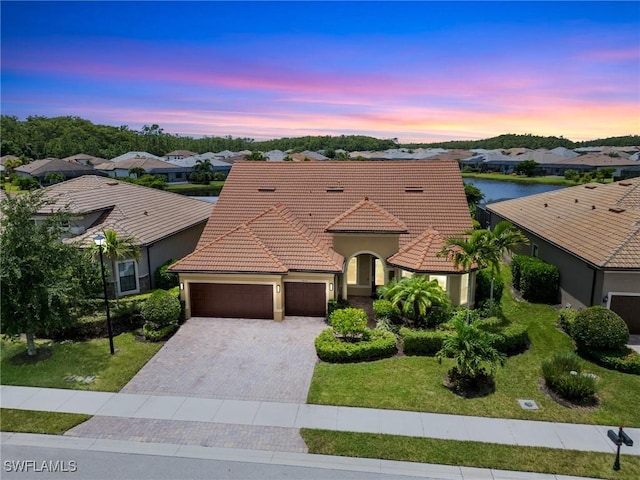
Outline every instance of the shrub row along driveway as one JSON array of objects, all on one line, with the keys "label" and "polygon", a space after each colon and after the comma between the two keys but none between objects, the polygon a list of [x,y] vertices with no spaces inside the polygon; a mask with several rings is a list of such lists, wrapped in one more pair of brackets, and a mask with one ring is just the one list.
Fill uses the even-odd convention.
[{"label": "shrub row along driveway", "polygon": [[[285,321],[207,318],[190,318],[180,329],[122,390],[123,393],[188,396],[211,398],[296,403],[305,403],[315,364],[317,360],[313,340],[326,325],[321,318],[288,317]],[[128,419],[97,416],[68,431],[66,435],[114,439],[201,445],[214,447],[247,448],[302,452],[307,452],[306,446],[297,429],[145,419]]]},{"label": "shrub row along driveway", "polygon": [[137,393],[157,395],[184,395],[213,398],[283,402],[290,403],[305,403],[314,367],[317,360],[313,340],[326,325],[321,318],[288,317],[283,323],[266,320],[204,318],[196,317],[188,320],[154,357],[123,389],[122,393]]}]

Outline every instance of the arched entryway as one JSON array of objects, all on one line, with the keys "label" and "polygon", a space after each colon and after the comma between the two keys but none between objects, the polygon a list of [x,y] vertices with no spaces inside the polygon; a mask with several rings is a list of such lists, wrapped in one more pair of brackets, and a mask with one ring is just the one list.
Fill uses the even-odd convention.
[{"label": "arched entryway", "polygon": [[389,269],[384,259],[372,251],[360,251],[346,259],[346,267],[342,285],[342,292],[343,298],[348,298],[351,296],[365,296],[370,297],[375,296],[376,288],[383,285],[389,280]]}]

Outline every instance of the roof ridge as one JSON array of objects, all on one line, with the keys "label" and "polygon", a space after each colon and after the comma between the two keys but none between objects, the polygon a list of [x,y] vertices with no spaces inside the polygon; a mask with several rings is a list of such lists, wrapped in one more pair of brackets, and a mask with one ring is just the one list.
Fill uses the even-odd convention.
[{"label": "roof ridge", "polygon": [[331,230],[336,225],[357,211],[361,209],[366,205],[370,206],[379,214],[389,221],[395,224],[404,230],[407,230],[406,225],[397,217],[372,200],[370,200],[368,196],[365,196],[363,200],[361,200],[328,223],[324,230]]},{"label": "roof ridge", "polygon": [[244,224],[239,227],[244,229],[251,237],[265,252],[275,263],[287,271],[290,269],[285,265],[282,262],[268,247],[265,243],[261,241],[259,237],[252,231],[248,225]]},{"label": "roof ridge", "polygon": [[602,266],[607,265],[610,261],[614,259],[619,252],[625,247],[627,246],[630,241],[640,234],[640,221],[635,221],[636,225],[637,225],[636,229],[631,231],[626,239],[619,245],[615,248],[611,254],[604,259]]},{"label": "roof ridge", "polygon": [[636,193],[636,189],[640,188],[640,183],[633,183],[630,189],[623,194],[615,203],[616,206],[623,206],[628,208],[632,208],[634,209],[638,207],[640,206],[638,205],[633,205],[629,207],[629,204],[625,203],[626,198],[635,194]]}]

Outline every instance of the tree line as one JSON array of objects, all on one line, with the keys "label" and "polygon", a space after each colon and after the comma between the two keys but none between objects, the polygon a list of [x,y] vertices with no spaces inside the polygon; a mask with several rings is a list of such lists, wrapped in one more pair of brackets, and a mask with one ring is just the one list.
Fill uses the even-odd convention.
[{"label": "tree line", "polygon": [[256,141],[251,138],[224,136],[208,136],[197,138],[167,133],[158,124],[146,125],[139,130],[134,130],[125,125],[117,127],[95,124],[88,120],[75,116],[48,117],[40,116],[29,116],[23,121],[14,116],[2,115],[0,119],[0,155],[13,155],[27,159],[40,159],[49,157],[62,158],[80,153],[108,159],[113,158],[130,151],[144,151],[160,156],[174,150],[189,150],[195,153],[249,150],[253,152],[275,150],[300,152],[306,150],[316,151],[323,150],[335,154],[336,150],[355,151],[371,151],[402,147],[409,148],[484,148],[488,149],[520,147],[529,148],[554,148],[560,146],[571,148],[582,146],[627,146],[640,144],[640,136],[615,137],[584,142],[574,142],[566,138],[508,134],[483,140],[414,144],[399,144],[397,139],[378,139],[370,136],[356,135],[288,137],[264,141]]}]

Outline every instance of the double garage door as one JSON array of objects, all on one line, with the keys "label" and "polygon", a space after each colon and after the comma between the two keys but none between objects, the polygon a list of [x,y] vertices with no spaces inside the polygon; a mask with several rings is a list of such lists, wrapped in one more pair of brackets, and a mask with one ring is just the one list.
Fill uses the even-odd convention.
[{"label": "double garage door", "polygon": [[[189,287],[191,311],[191,316],[238,318],[273,319],[274,315],[273,285],[242,284],[190,283]],[[294,316],[326,316],[326,295],[324,283],[310,283],[284,282],[285,315]]]}]

